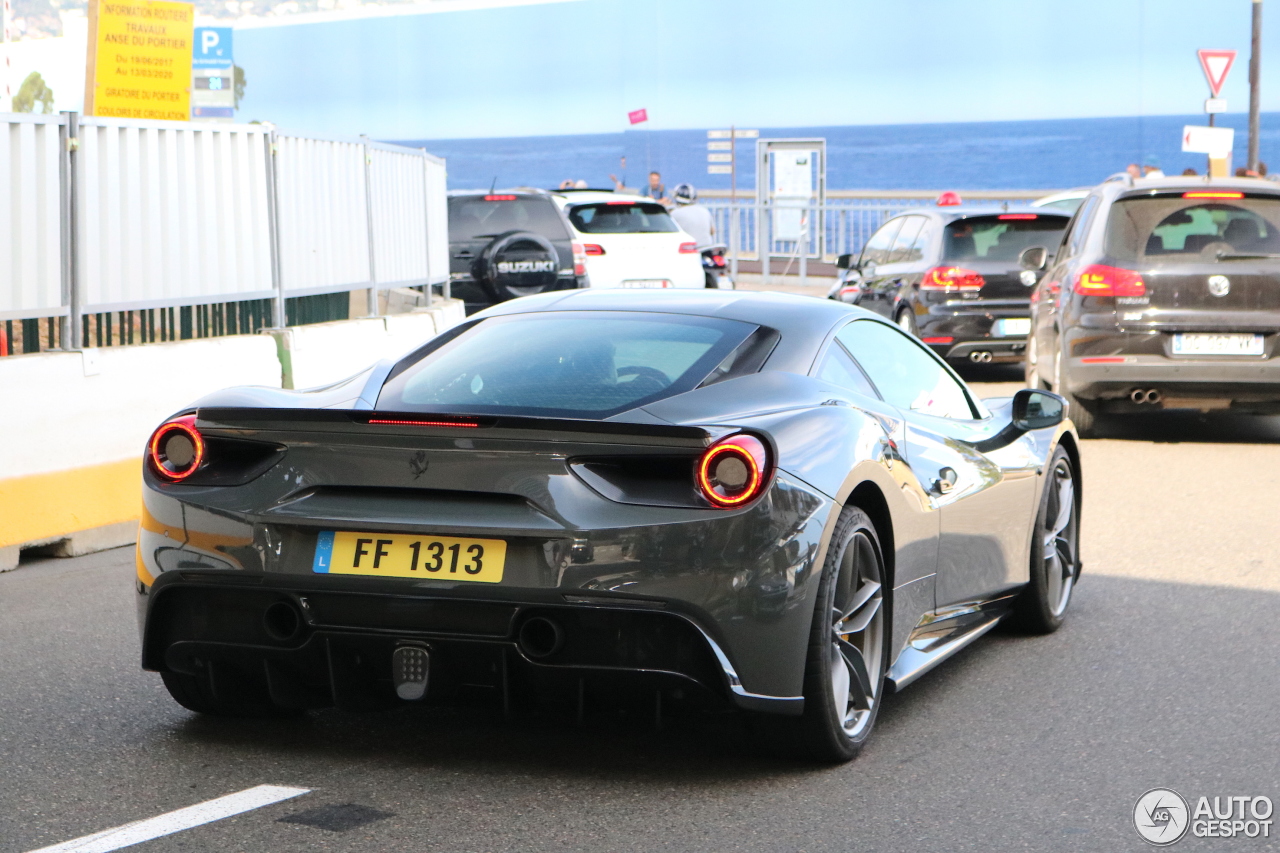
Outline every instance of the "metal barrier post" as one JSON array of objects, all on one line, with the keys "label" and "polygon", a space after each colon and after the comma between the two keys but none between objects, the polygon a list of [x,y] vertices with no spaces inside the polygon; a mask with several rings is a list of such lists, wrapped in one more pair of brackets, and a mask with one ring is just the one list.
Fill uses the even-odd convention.
[{"label": "metal barrier post", "polygon": [[78,249],[77,174],[79,138],[79,114],[75,112],[65,112],[66,119],[64,143],[62,147],[60,168],[61,176],[61,208],[64,298],[68,307],[68,311],[61,337],[63,349],[78,350],[83,348],[82,296],[79,276]]},{"label": "metal barrier post", "polygon": [[731,280],[736,283],[738,276],[739,236],[738,209],[735,195],[730,204],[729,211],[729,219],[730,275]]},{"label": "metal barrier post", "polygon": [[265,163],[267,171],[268,229],[271,280],[274,293],[272,301],[272,327],[283,330],[287,324],[287,314],[280,260],[279,212],[277,166],[276,158],[278,150],[276,133],[272,128],[265,136],[266,154]]},{"label": "metal barrier post", "polygon": [[421,149],[422,153],[422,170],[424,198],[423,216],[424,220],[425,254],[425,268],[427,284],[425,288],[427,308],[433,305],[433,285],[431,281],[430,240],[430,210],[428,170],[428,162],[425,149]]},{"label": "metal barrier post", "polygon": [[799,248],[799,285],[803,287],[807,284],[807,260],[809,248],[809,232],[810,208],[805,208],[801,214]]},{"label": "metal barrier post", "polygon": [[371,317],[379,316],[379,312],[375,249],[375,233],[373,213],[371,178],[371,169],[372,159],[366,137],[361,137],[366,140],[363,146],[366,215],[368,239],[369,288],[368,292],[367,315]]},{"label": "metal barrier post", "polygon": [[761,264],[762,285],[770,284],[770,272],[769,268],[772,243],[771,205],[766,201],[757,203],[757,251]]}]

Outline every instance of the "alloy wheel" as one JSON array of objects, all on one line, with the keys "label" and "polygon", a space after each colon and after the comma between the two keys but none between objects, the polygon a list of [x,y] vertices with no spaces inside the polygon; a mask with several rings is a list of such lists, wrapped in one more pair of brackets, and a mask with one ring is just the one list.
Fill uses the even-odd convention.
[{"label": "alloy wheel", "polygon": [[842,556],[832,598],[831,625],[832,654],[830,661],[832,693],[836,714],[846,735],[857,738],[874,718],[875,703],[879,701],[882,688],[884,613],[883,609],[882,570],[875,545],[865,531],[858,531],[849,542]]},{"label": "alloy wheel", "polygon": [[1060,617],[1068,605],[1074,584],[1077,561],[1078,535],[1074,484],[1069,463],[1064,459],[1059,459],[1053,468],[1047,499],[1044,528],[1042,528],[1046,602],[1053,617]]}]

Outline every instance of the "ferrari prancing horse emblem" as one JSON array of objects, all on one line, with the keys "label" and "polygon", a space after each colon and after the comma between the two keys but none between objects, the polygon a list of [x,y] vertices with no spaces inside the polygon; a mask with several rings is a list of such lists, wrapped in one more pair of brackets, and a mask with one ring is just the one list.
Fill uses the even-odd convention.
[{"label": "ferrari prancing horse emblem", "polygon": [[1215,296],[1220,297],[1226,296],[1230,291],[1230,281],[1225,275],[1213,275],[1208,278],[1208,288],[1210,293]]}]

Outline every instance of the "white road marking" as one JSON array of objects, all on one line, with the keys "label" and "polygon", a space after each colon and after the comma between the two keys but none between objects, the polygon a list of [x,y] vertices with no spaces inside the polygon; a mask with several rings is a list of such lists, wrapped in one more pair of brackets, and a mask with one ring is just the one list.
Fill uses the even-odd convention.
[{"label": "white road marking", "polygon": [[106,853],[209,823],[309,793],[309,789],[268,785],[262,785],[157,816],[36,850],[30,853]]}]

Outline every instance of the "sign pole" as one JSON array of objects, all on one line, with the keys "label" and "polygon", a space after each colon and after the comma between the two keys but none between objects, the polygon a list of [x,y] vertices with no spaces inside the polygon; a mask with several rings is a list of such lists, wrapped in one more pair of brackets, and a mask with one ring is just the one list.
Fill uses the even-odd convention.
[{"label": "sign pole", "polygon": [[87,17],[88,28],[87,37],[87,55],[83,107],[83,116],[95,116],[95,82],[97,58],[99,5],[99,0],[88,0]]},{"label": "sign pole", "polygon": [[730,132],[730,145],[731,203],[729,211],[729,221],[730,265],[730,274],[733,280],[737,280],[737,218],[736,187],[736,126],[731,125]]},{"label": "sign pole", "polygon": [[1259,163],[1260,83],[1260,67],[1261,57],[1260,44],[1262,20],[1262,0],[1252,0],[1252,22],[1251,51],[1249,71],[1250,97],[1247,169],[1257,172]]},{"label": "sign pole", "polygon": [[5,57],[4,80],[4,111],[12,111],[12,100],[14,93],[12,79],[12,65],[10,51],[12,20],[11,0],[3,0],[3,41]]}]

